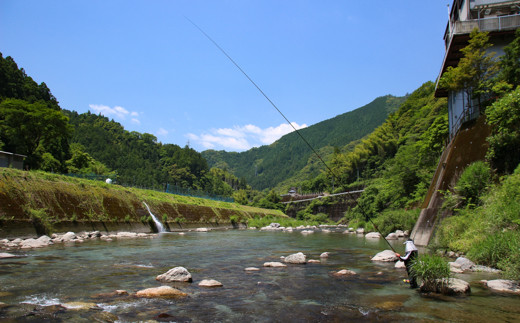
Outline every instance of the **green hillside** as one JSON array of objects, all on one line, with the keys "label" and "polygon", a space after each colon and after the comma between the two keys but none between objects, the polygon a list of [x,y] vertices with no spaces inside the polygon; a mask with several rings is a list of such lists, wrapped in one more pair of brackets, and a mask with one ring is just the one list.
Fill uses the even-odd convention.
[{"label": "green hillside", "polygon": [[[210,167],[217,167],[228,170],[238,177],[244,177],[251,186],[256,189],[262,189],[276,187],[279,183],[296,175],[304,168],[311,169],[304,172],[305,176],[314,176],[318,174],[322,166],[311,167],[307,164],[314,164],[314,157],[310,149],[301,139],[298,134],[294,132],[284,136],[271,145],[251,149],[242,153],[209,150],[202,152]],[[404,97],[396,97],[388,95],[376,99],[365,106],[318,123],[299,131],[313,147],[326,155],[331,155],[335,147],[342,147],[353,141],[358,140],[370,133],[378,126],[382,124],[390,113],[394,112],[405,99]]]}]

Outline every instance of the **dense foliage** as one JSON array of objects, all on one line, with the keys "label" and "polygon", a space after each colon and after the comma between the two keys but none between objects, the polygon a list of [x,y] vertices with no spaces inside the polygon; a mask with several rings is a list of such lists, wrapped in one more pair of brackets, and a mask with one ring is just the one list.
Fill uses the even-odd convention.
[{"label": "dense foliage", "polygon": [[[253,188],[261,190],[274,187],[281,182],[299,174],[300,170],[305,169],[304,179],[308,179],[318,175],[323,165],[317,162],[311,150],[298,134],[293,132],[283,137],[271,145],[252,149],[241,153],[209,150],[202,153],[208,161],[209,165],[228,170],[240,177],[244,177]],[[330,155],[333,151],[332,147],[342,147],[355,140],[359,139],[368,134],[376,127],[382,124],[390,112],[394,112],[405,98],[395,97],[389,95],[375,99],[374,101],[360,108],[321,122],[304,129],[299,130],[313,148],[320,151],[320,154]],[[312,167],[306,167],[309,163]]]},{"label": "dense foliage", "polygon": [[509,276],[520,278],[520,167],[517,167],[516,171],[511,175],[505,177],[501,183],[492,185],[489,190],[482,191],[478,198],[482,200],[481,205],[475,208],[466,207],[455,211],[455,215],[444,220],[437,231],[435,243],[435,248],[447,249],[467,253],[469,257],[478,262],[506,270]]},{"label": "dense foliage", "polygon": [[[416,206],[424,197],[432,177],[448,133],[448,128],[446,115],[447,107],[446,100],[434,98],[434,83],[428,82],[412,93],[396,112],[390,115],[385,123],[364,139],[349,152],[342,154],[337,154],[333,162],[334,172],[341,180],[340,190],[345,190],[354,185],[365,185],[365,191],[358,201],[359,205],[346,215],[346,221],[355,220],[359,223],[367,221],[366,216],[371,218],[386,210],[394,210]],[[322,181],[327,182],[329,174],[324,173],[321,177],[317,178],[314,182]]]}]

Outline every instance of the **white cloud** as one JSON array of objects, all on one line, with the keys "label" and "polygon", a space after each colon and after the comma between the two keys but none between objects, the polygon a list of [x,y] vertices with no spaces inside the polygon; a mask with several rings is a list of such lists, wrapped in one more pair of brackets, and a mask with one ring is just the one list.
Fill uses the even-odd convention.
[{"label": "white cloud", "polygon": [[140,124],[140,120],[138,119],[139,113],[134,111],[129,111],[123,107],[119,106],[111,107],[104,105],[93,104],[89,104],[90,109],[96,113],[100,113],[106,117],[112,117],[116,119],[122,120],[126,120],[126,116],[131,116],[131,122],[136,124]]},{"label": "white cloud", "polygon": [[159,128],[156,133],[159,136],[165,136],[169,133],[166,129],[160,128]]},{"label": "white cloud", "polygon": [[240,151],[247,150],[253,147],[257,147],[263,145],[268,145],[274,142],[284,135],[294,131],[293,127],[299,129],[307,127],[307,124],[299,125],[293,122],[292,126],[288,124],[282,124],[276,127],[270,127],[263,129],[257,126],[250,124],[243,126],[235,126],[232,128],[225,128],[211,129],[209,133],[205,133],[198,135],[191,133],[186,135],[187,138],[201,145],[207,149],[215,149],[236,150]]}]

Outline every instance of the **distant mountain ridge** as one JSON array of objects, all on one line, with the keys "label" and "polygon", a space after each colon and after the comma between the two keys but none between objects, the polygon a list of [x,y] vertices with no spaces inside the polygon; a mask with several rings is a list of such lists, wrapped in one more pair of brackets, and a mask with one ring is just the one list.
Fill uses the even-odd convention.
[{"label": "distant mountain ridge", "polygon": [[[254,148],[244,152],[232,152],[208,150],[202,152],[202,156],[207,160],[210,167],[216,167],[228,170],[238,177],[244,177],[253,188],[261,190],[267,188],[271,188],[295,175],[306,166],[312,153],[310,149],[297,133],[293,132],[282,137],[271,145]],[[342,147],[353,141],[359,140],[370,133],[384,122],[390,113],[395,112],[406,97],[398,97],[387,95],[377,98],[365,106],[320,122],[299,131],[315,150],[332,153],[334,147]]]}]

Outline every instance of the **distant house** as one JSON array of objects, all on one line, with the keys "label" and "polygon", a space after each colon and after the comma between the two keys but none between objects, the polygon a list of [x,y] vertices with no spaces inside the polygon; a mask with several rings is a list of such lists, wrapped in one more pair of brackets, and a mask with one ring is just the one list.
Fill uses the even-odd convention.
[{"label": "distant house", "polygon": [[[490,41],[493,45],[488,51],[495,52],[497,56],[503,55],[503,48],[513,40],[515,30],[520,27],[520,1],[480,0],[454,0],[451,9],[448,23],[444,34],[444,38],[446,50],[439,77],[440,78],[449,66],[456,67],[462,55],[460,49],[464,48],[468,43],[470,33],[475,28],[485,32],[489,32]],[[436,87],[435,97],[448,97],[450,137],[451,139],[465,122],[478,118],[480,111],[478,104],[464,95],[464,91],[448,93],[445,89]]]},{"label": "distant house", "polygon": [[0,167],[10,167],[19,169],[23,169],[23,164],[24,158],[27,156],[12,153],[8,152],[0,151]]}]

